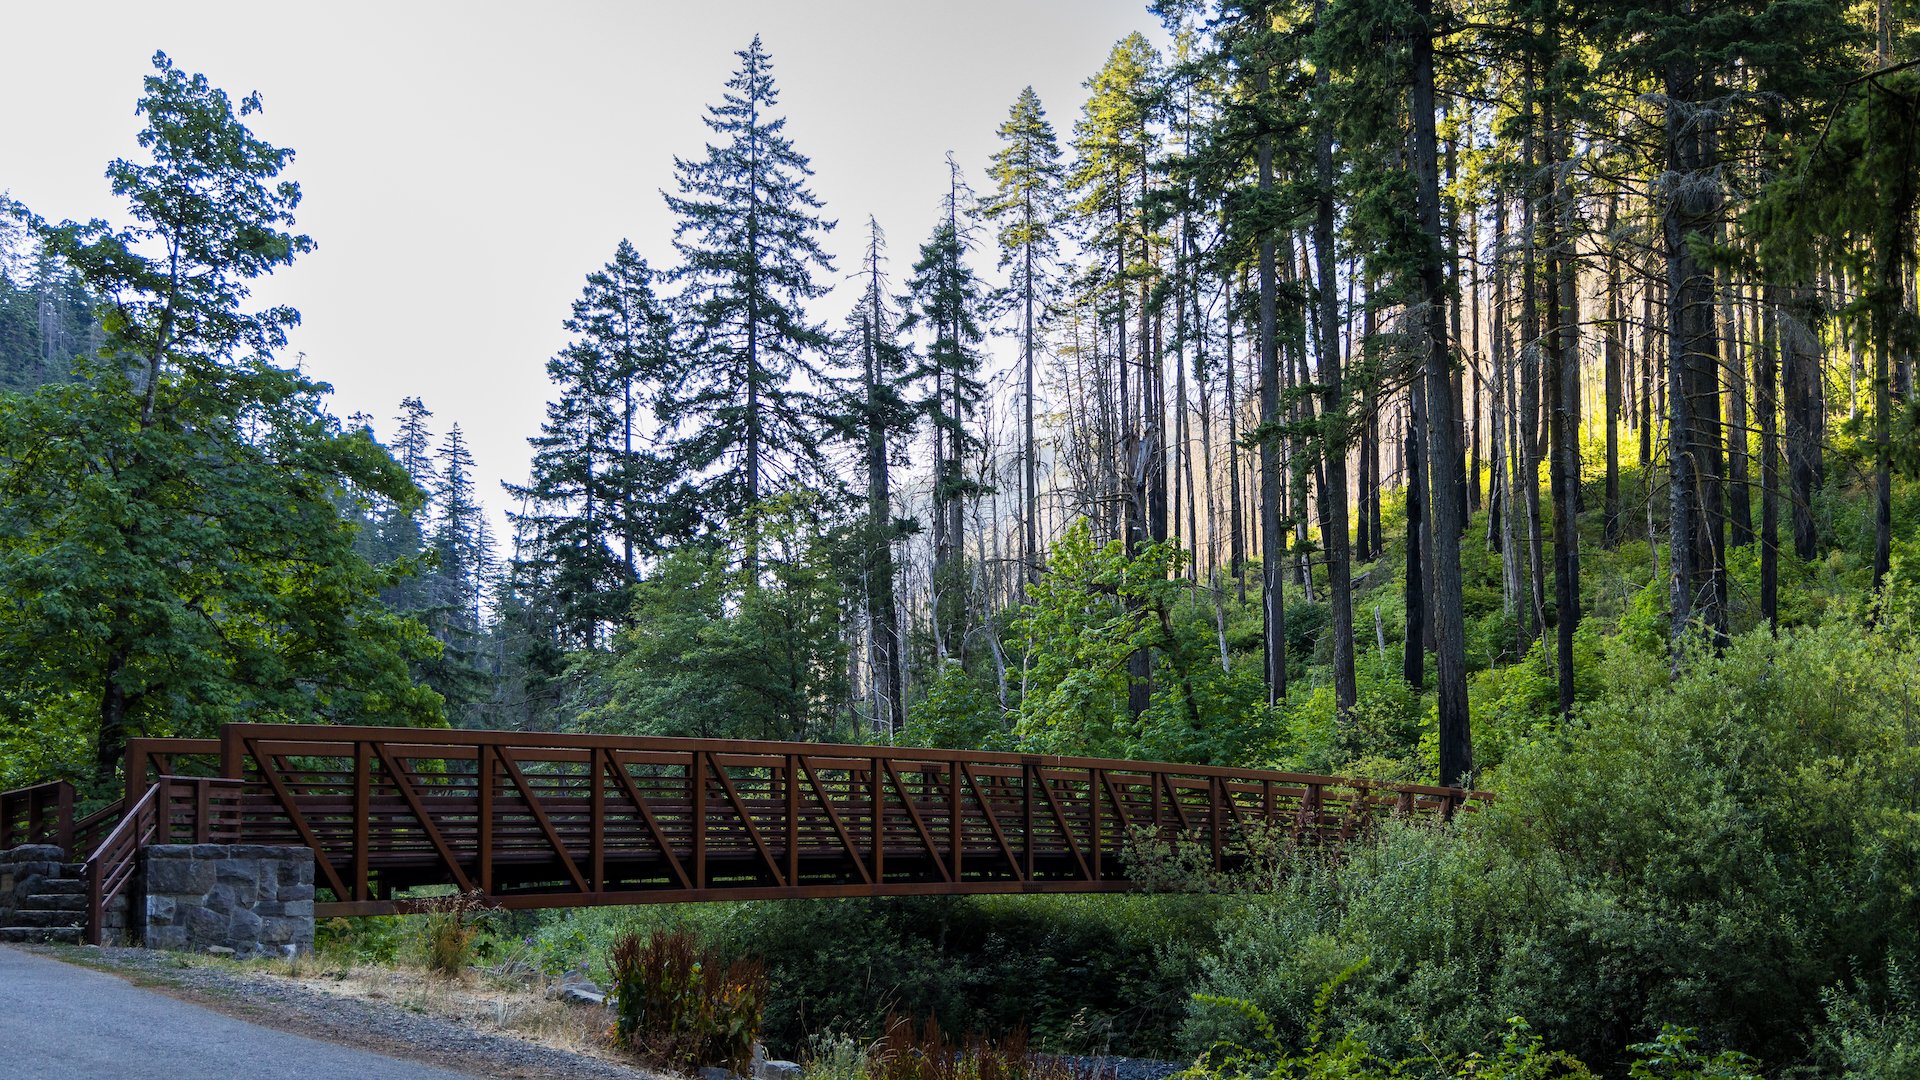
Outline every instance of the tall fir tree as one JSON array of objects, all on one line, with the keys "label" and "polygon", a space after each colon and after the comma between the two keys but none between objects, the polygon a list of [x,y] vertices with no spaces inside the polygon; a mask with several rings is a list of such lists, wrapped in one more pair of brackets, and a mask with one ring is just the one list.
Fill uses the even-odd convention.
[{"label": "tall fir tree", "polygon": [[655,552],[661,540],[685,531],[686,525],[671,495],[672,463],[649,447],[654,435],[648,420],[670,364],[669,319],[652,291],[653,273],[629,241],[621,240],[611,262],[589,276],[565,326],[573,339],[547,365],[557,391],[540,435],[530,440],[535,450],[528,485],[508,487],[524,508],[515,518],[527,541],[517,557],[546,563],[540,578],[554,591],[549,600],[560,614],[563,643],[576,649],[601,646],[610,627],[623,619],[643,558]]},{"label": "tall fir tree", "polygon": [[872,718],[875,730],[893,735],[905,721],[904,636],[901,631],[893,545],[914,523],[893,517],[892,470],[901,441],[914,429],[917,411],[908,396],[910,354],[897,337],[899,321],[884,272],[885,237],[876,220],[870,218],[861,274],[863,289],[858,305],[848,316],[847,345],[851,363],[859,368],[858,386],[844,412],[851,422],[848,438],[859,446],[865,474],[867,508],[862,540],[864,593]]},{"label": "tall fir tree", "polygon": [[489,632],[488,596],[499,571],[493,535],[478,500],[474,480],[474,461],[460,426],[455,423],[447,432],[425,472],[430,495],[424,541],[432,566],[421,581],[421,605],[416,610],[442,648],[439,655],[415,666],[423,681],[444,697],[450,721],[460,726],[470,726],[479,708],[493,695],[486,654]]},{"label": "tall fir tree", "polygon": [[1023,89],[998,131],[1003,146],[993,157],[988,174],[997,187],[981,208],[985,218],[996,225],[1001,269],[1010,272],[1008,290],[1020,322],[1022,390],[1022,561],[1025,583],[1037,582],[1041,571],[1037,447],[1035,428],[1035,362],[1041,317],[1047,304],[1047,274],[1059,251],[1055,231],[1061,214],[1064,171],[1056,135],[1033,88]]},{"label": "tall fir tree", "polygon": [[[678,194],[664,197],[678,219],[674,243],[684,262],[672,276],[682,287],[676,303],[685,339],[676,350],[677,364],[660,405],[661,418],[673,429],[676,463],[691,477],[701,507],[729,522],[741,520],[767,495],[823,475],[818,400],[808,383],[818,382],[830,339],[810,318],[805,305],[828,291],[816,277],[833,269],[820,241],[835,224],[818,213],[824,205],[807,186],[813,169],[784,134],[786,119],[771,115],[778,102],[770,60],[757,34],[746,50],[720,104],[709,108],[705,123],[719,139],[700,160],[674,159]],[[756,561],[753,529],[744,530],[743,555],[750,568]]]},{"label": "tall fir tree", "polygon": [[934,556],[932,601],[936,650],[942,656],[965,657],[971,593],[966,566],[965,503],[982,489],[977,479],[968,476],[967,459],[982,445],[971,424],[986,392],[979,375],[983,355],[985,299],[983,287],[966,262],[976,234],[974,195],[949,155],[949,186],[941,201],[941,217],[921,250],[908,283],[910,305],[902,324],[903,330],[923,329],[928,340],[916,375],[925,388],[919,404],[930,424],[933,447],[932,507]]}]

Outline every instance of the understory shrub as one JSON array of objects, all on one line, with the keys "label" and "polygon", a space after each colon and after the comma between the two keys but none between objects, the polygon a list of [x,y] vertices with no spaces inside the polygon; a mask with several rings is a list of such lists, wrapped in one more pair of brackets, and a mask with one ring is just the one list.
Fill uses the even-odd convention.
[{"label": "understory shrub", "polygon": [[[1507,1018],[1524,1015],[1543,1038],[1611,1076],[1628,1070],[1634,1044],[1653,1045],[1668,1021],[1693,1030],[1706,1057],[1733,1047],[1804,1075],[1882,1077],[1861,1061],[1910,1051],[1913,1009],[1891,973],[1920,949],[1920,658],[1909,625],[1890,615],[1879,629],[1853,622],[1738,636],[1718,653],[1704,649],[1675,662],[1609,641],[1597,661],[1605,687],[1570,720],[1545,724],[1507,746],[1508,760],[1484,780],[1498,800],[1450,829],[1393,823],[1337,864],[1300,863],[1227,909],[1198,984],[1204,993],[1253,1003],[1287,1046],[1302,1046],[1313,1025],[1312,989],[1365,959],[1328,1020],[1327,1038],[1354,1036],[1388,1060],[1492,1053],[1505,1038]],[[1184,1027],[1187,1050],[1253,1038],[1245,1014],[1194,1005]]]},{"label": "understory shrub", "polygon": [[476,960],[480,937],[498,911],[477,892],[434,898],[425,902],[418,926],[416,944],[422,964],[432,973],[448,978],[459,977]]},{"label": "understory shrub", "polygon": [[609,963],[618,1043],[651,1064],[688,1073],[706,1065],[723,1065],[745,1074],[760,1027],[767,986],[763,967],[755,960],[724,961],[698,944],[691,933],[681,930],[625,935],[613,948]]},{"label": "understory shrub", "polygon": [[771,1048],[797,1050],[824,1033],[844,1033],[862,1041],[878,1038],[889,1012],[935,1018],[946,1031],[1004,1032],[1025,1026],[1035,1046],[1048,1051],[1166,1057],[1178,1052],[1176,1035],[1202,952],[1211,946],[1222,898],[1198,896],[1090,895],[1084,896],[909,897],[674,905],[576,911],[548,916],[540,934],[565,952],[558,962],[602,964],[613,941],[628,933],[683,929],[723,960],[750,957],[763,961],[769,984],[762,1037]]},{"label": "understory shrub", "polygon": [[[1216,1041],[1179,1080],[1505,1080],[1595,1080],[1596,1073],[1574,1055],[1551,1048],[1520,1016],[1506,1019],[1497,1046],[1456,1056],[1440,1050],[1399,1059],[1379,1052],[1358,1031],[1329,1032],[1331,1003],[1344,984],[1366,966],[1363,961],[1330,978],[1315,994],[1311,1018],[1300,1044],[1285,1042],[1263,1011],[1249,1001],[1205,995],[1195,997],[1198,1006],[1234,1015],[1252,1041]],[[1733,1051],[1702,1052],[1692,1031],[1668,1025],[1650,1042],[1629,1048],[1635,1056],[1626,1068],[1629,1080],[1762,1080],[1752,1059]]]}]

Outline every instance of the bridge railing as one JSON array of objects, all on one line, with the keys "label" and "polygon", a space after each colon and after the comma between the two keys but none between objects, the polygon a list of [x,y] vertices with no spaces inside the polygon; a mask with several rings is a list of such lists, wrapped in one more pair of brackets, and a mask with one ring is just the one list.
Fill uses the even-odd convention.
[{"label": "bridge railing", "polygon": [[74,786],[66,781],[55,781],[0,793],[0,850],[27,845],[55,845],[71,854],[74,838]]},{"label": "bridge railing", "polygon": [[[160,775],[146,788],[85,858],[85,878],[87,885],[87,934],[90,944],[103,944],[105,913],[123,894],[132,902],[138,899],[135,889],[139,850],[157,844],[237,843],[242,837],[243,783],[234,780]],[[137,919],[137,913],[129,913],[129,926]]]},{"label": "bridge railing", "polygon": [[219,742],[220,773],[241,783],[237,827],[248,842],[305,844],[317,852],[317,885],[333,895],[320,914],[371,914],[404,909],[400,892],[418,885],[452,885],[515,907],[731,898],[1035,891],[1109,891],[1128,888],[1127,841],[1142,830],[1197,846],[1224,869],[1252,832],[1280,830],[1292,844],[1317,845],[1354,837],[1391,815],[1448,818],[1479,796],[1457,789],[1378,783],[1300,774],[1107,760],[840,745],[275,725],[230,725]]}]

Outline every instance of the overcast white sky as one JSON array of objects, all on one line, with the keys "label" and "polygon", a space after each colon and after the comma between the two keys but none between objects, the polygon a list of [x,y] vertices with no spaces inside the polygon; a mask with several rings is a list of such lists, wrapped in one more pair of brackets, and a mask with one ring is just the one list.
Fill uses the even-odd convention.
[{"label": "overcast white sky", "polygon": [[1143,0],[786,0],[525,3],[142,3],[8,3],[0,78],[0,187],[46,218],[122,217],[102,175],[109,159],[136,154],[134,104],[155,49],[237,96],[258,89],[267,108],[249,121],[259,135],[298,152],[290,175],[304,187],[300,226],[319,246],[258,294],[295,305],[305,316],[286,359],[304,352],[308,371],[333,384],[335,413],[369,412],[385,436],[400,397],[418,393],[435,413],[436,433],[458,421],[470,438],[484,495],[498,515],[505,503],[497,481],[522,479],[549,391],[543,364],[564,340],[560,324],[586,273],[604,263],[624,235],[657,267],[672,265],[671,219],[658,192],[672,185],[671,158],[699,156],[709,135],[701,121],[756,31],[771,54],[789,135],[816,168],[815,190],[841,224],[827,243],[842,274],[854,267],[868,213],[880,219],[902,273],[933,222],[950,149],[981,191],[997,128],[1022,86],[1034,85],[1065,143],[1092,75],[1116,40],[1136,29],[1165,40]]}]

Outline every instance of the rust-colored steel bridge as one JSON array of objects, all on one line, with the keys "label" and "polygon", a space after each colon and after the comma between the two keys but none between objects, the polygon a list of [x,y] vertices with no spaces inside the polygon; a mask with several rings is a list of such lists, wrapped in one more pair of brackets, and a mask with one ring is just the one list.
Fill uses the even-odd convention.
[{"label": "rust-colored steel bridge", "polygon": [[1197,847],[1202,862],[1229,869],[1257,831],[1305,847],[1352,839],[1392,815],[1447,820],[1486,796],[1458,789],[1266,771],[1112,760],[850,745],[353,727],[232,724],[216,739],[138,739],[129,748],[125,801],[77,822],[60,784],[0,796],[0,845],[61,839],[87,855],[96,935],[101,907],[127,887],[138,849],[150,843],[223,842],[305,845],[316,852],[317,917],[405,912],[412,889],[449,885],[512,908],[797,897],[1119,891],[1133,886],[1125,853],[1130,840],[1145,835]]}]

